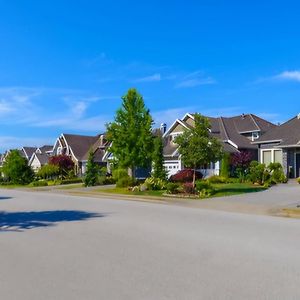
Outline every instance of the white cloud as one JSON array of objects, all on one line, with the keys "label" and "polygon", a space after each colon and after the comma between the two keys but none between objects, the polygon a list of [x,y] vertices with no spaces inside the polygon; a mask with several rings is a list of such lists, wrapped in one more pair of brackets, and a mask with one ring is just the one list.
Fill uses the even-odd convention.
[{"label": "white cloud", "polygon": [[275,76],[274,79],[284,80],[295,81],[300,82],[300,72],[299,70],[295,70],[293,71],[285,71]]},{"label": "white cloud", "polygon": [[201,71],[195,71],[184,76],[180,82],[176,85],[176,88],[190,88],[202,85],[207,85],[216,83],[216,82],[213,78],[209,76],[205,76],[205,74]]},{"label": "white cloud", "polygon": [[146,82],[150,82],[161,81],[162,79],[161,74],[159,73],[155,73],[155,74],[148,76],[139,78],[134,80],[134,82],[141,82],[139,83]]}]

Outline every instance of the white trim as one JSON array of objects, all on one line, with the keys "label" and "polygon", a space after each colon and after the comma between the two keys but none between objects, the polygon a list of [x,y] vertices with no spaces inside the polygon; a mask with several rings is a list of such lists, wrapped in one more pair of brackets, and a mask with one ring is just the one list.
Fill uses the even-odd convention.
[{"label": "white trim", "polygon": [[163,138],[167,136],[169,133],[170,132],[174,129],[173,127],[175,126],[177,122],[181,124],[180,125],[184,126],[186,129],[190,129],[179,119],[176,119],[166,132],[164,133]]},{"label": "white trim", "polygon": [[230,140],[226,140],[225,142],[229,143],[231,145],[237,149],[238,149],[238,147],[235,143]]},{"label": "white trim", "polygon": [[259,141],[253,142],[250,144],[262,144],[269,143],[282,142],[282,139],[277,139],[279,140],[273,140]]}]

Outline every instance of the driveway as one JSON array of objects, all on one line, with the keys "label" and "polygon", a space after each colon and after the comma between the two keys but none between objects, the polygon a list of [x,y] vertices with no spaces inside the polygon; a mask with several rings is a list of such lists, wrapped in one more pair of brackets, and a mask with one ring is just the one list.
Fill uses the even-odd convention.
[{"label": "driveway", "polygon": [[300,244],[299,235],[300,221],[295,219],[243,214],[196,208],[152,203],[80,197],[42,192],[38,193],[12,190],[1,190],[0,205],[0,299],[10,300],[15,299],[33,300],[102,299],[206,299],[299,299],[300,261],[299,254]]}]

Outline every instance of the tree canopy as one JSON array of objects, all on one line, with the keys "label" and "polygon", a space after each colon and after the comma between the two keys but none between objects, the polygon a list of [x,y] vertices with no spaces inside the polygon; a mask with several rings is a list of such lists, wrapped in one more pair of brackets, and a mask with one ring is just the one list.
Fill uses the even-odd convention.
[{"label": "tree canopy", "polygon": [[[194,118],[195,124],[193,128],[185,130],[183,133],[175,138],[175,143],[179,146],[178,150],[185,166],[191,168],[195,171],[197,167],[203,166],[212,162],[215,162],[221,159],[223,154],[222,146],[218,139],[212,136],[210,133],[211,124],[207,118],[199,114],[195,114]],[[195,177],[192,183],[195,183]]]},{"label": "tree canopy", "polygon": [[137,91],[137,90],[133,88],[128,90],[127,94],[122,97],[122,107],[116,111],[114,122],[107,124],[107,138],[112,144],[110,148],[110,151],[119,167],[125,168],[129,168],[132,170],[132,174],[134,177],[134,171],[136,167],[146,167],[150,165],[152,157],[153,146],[152,125],[153,121],[149,111],[145,106],[143,98]]},{"label": "tree canopy", "polygon": [[26,184],[30,183],[33,179],[34,175],[33,169],[29,166],[28,167],[28,162],[26,158],[22,157],[18,150],[12,150],[8,155],[4,163],[2,168],[2,172],[4,175],[11,183],[16,184]]}]

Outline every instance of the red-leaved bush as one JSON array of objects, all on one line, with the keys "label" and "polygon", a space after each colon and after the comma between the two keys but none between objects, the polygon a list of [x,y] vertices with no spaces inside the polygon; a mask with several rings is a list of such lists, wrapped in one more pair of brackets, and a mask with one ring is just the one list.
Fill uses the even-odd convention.
[{"label": "red-leaved bush", "polygon": [[59,156],[54,156],[50,157],[49,162],[49,164],[54,165],[59,167],[60,171],[62,171],[66,172],[72,170],[74,166],[74,163],[71,158],[66,155],[57,155]]},{"label": "red-leaved bush", "polygon": [[240,151],[242,152],[234,153],[231,157],[231,163],[234,167],[239,168],[245,169],[248,168],[252,159],[252,153],[247,151]]},{"label": "red-leaved bush", "polygon": [[[193,169],[185,169],[178,172],[170,177],[170,181],[175,182],[191,182],[193,181],[193,177],[194,171]],[[196,180],[198,179],[202,179],[203,175],[201,172],[197,171],[195,173]]]},{"label": "red-leaved bush", "polygon": [[195,194],[196,191],[194,186],[192,182],[185,182],[183,185],[183,189],[184,193],[189,194]]}]

